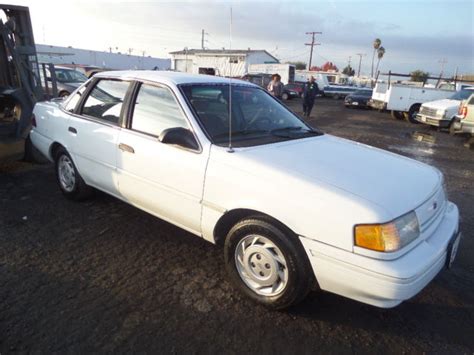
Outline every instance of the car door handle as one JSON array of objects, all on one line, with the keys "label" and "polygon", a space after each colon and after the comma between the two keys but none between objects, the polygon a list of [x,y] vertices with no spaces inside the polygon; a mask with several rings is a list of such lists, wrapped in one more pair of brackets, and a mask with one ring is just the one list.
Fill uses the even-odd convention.
[{"label": "car door handle", "polygon": [[126,144],[120,143],[119,145],[119,149],[125,152],[134,153],[134,151],[133,147],[130,146]]},{"label": "car door handle", "polygon": [[73,127],[68,127],[68,131],[74,134],[77,134],[77,130]]}]

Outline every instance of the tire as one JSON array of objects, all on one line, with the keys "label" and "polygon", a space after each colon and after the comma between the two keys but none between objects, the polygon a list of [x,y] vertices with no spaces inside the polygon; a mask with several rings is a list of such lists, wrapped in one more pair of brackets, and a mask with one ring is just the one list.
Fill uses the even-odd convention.
[{"label": "tire", "polygon": [[416,124],[420,123],[415,119],[416,115],[419,111],[421,106],[420,104],[415,104],[411,106],[408,113],[404,115],[406,120],[409,122]]},{"label": "tire", "polygon": [[340,96],[339,94],[335,94],[331,97],[333,97],[333,99],[337,100],[341,97]]},{"label": "tire", "polygon": [[282,99],[286,101],[287,100],[289,100],[289,96],[288,93],[283,93],[282,95]]},{"label": "tire", "polygon": [[60,148],[55,155],[55,168],[57,181],[60,188],[65,197],[71,200],[80,201],[87,199],[93,194],[93,189],[85,183],[76,168],[71,157],[64,148]]},{"label": "tire", "polygon": [[251,299],[272,309],[284,309],[296,304],[304,299],[314,284],[314,275],[310,264],[302,245],[295,235],[284,227],[261,216],[240,221],[230,230],[226,238],[224,248],[226,268],[232,282],[239,290]]},{"label": "tire", "polygon": [[457,132],[455,129],[456,118],[452,119],[448,128],[449,135],[453,136],[458,133]]},{"label": "tire", "polygon": [[404,117],[402,112],[398,111],[392,111],[394,110],[390,111],[390,114],[393,119],[402,120]]}]

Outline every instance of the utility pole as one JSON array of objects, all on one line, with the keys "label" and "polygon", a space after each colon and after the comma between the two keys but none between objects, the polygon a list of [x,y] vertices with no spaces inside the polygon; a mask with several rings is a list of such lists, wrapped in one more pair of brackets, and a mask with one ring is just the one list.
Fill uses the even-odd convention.
[{"label": "utility pole", "polygon": [[205,47],[205,42],[207,42],[207,40],[205,40],[205,37],[206,35],[209,36],[209,33],[206,33],[204,29],[202,29],[201,38],[201,47],[204,51]]},{"label": "utility pole", "polygon": [[358,70],[357,77],[360,77],[360,73],[361,67],[362,56],[366,56],[366,54],[364,53],[357,53],[356,55],[360,56],[359,57],[359,61]]},{"label": "utility pole", "polygon": [[444,59],[437,61],[441,64],[441,68],[440,77],[442,77],[443,76],[445,64],[448,62],[447,59],[443,58]]},{"label": "utility pole", "polygon": [[313,53],[313,49],[315,45],[320,45],[320,43],[315,43],[315,35],[318,34],[322,34],[322,32],[316,32],[312,31],[314,32],[306,32],[307,35],[311,35],[312,37],[311,43],[305,43],[306,46],[311,46],[310,55],[309,61],[308,70],[311,70],[312,59]]}]

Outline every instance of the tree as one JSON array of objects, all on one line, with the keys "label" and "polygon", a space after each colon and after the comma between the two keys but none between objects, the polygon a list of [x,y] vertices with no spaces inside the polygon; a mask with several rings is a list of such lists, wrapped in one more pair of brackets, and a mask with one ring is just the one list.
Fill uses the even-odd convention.
[{"label": "tree", "polygon": [[378,72],[379,65],[380,61],[383,57],[385,53],[385,48],[382,46],[380,46],[377,51],[377,57],[378,59],[375,74]]},{"label": "tree", "polygon": [[410,73],[411,78],[410,79],[410,80],[416,82],[421,82],[426,83],[427,80],[429,76],[429,73],[421,70],[416,70]]},{"label": "tree", "polygon": [[331,62],[327,62],[323,64],[321,68],[322,71],[328,71],[332,70],[337,71],[338,69],[336,65]]},{"label": "tree", "polygon": [[375,55],[377,51],[380,47],[382,42],[381,41],[379,38],[376,38],[373,43],[373,48],[374,48],[372,61],[371,70],[371,76],[373,79],[374,75],[374,65]]},{"label": "tree", "polygon": [[342,73],[349,76],[354,76],[355,72],[355,70],[349,65],[348,65],[343,69]]},{"label": "tree", "polygon": [[301,61],[298,61],[294,62],[287,62],[287,64],[292,64],[294,65],[296,70],[305,70],[306,68],[306,63]]}]

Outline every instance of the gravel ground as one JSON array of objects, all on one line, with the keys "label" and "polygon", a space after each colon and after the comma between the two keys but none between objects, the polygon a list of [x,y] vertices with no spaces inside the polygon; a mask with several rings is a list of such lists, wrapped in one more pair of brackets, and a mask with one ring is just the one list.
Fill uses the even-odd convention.
[{"label": "gravel ground", "polygon": [[[474,353],[474,216],[472,212],[474,197],[474,152],[463,147],[464,137],[456,137],[425,127],[391,119],[388,114],[373,111],[344,109],[341,101],[318,99],[310,123],[332,134],[383,148],[436,166],[445,173],[450,198],[461,210],[464,237],[453,270],[443,272],[416,297],[393,309],[379,309],[324,292],[314,292],[301,304],[285,312],[270,311],[249,301],[234,290],[226,278],[221,250],[171,225],[101,193],[88,202],[74,203],[63,198],[56,184],[52,166],[17,163],[0,167],[0,353],[19,352],[80,352],[253,353],[258,351],[285,353],[420,352]],[[300,112],[300,102],[294,99],[289,105]]]}]

